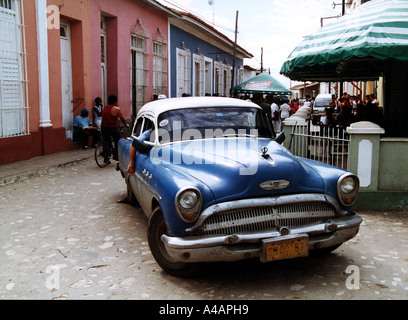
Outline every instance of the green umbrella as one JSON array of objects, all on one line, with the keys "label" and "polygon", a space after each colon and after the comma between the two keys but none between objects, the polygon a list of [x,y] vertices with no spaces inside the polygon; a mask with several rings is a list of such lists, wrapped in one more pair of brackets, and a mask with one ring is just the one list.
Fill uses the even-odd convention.
[{"label": "green umbrella", "polygon": [[[279,72],[295,80],[318,80],[339,78],[343,72],[344,78],[361,77],[363,70],[350,65],[346,73],[347,62],[351,63],[371,60],[371,64],[359,65],[364,68],[366,78],[375,78],[379,72],[370,71],[373,61],[377,62],[392,58],[401,61],[408,61],[408,0],[371,0],[334,22],[323,27],[300,43],[289,56]],[[315,75],[320,72],[319,76]]]},{"label": "green umbrella", "polygon": [[291,91],[289,90],[283,85],[266,72],[263,72],[257,76],[250,79],[234,87],[234,92],[237,93],[249,93],[247,94],[254,93],[271,94],[282,95],[291,94]]}]

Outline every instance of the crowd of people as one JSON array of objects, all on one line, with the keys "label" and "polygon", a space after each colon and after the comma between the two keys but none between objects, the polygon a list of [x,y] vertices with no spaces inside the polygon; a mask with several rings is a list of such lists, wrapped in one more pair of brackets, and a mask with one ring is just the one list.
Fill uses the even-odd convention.
[{"label": "crowd of people", "polygon": [[[351,96],[345,92],[340,98],[333,94],[332,99],[328,107],[324,111],[317,123],[324,126],[337,126],[348,127],[352,122],[365,121],[369,121],[381,125],[382,113],[377,100],[374,94],[366,95],[365,100],[361,100],[361,95]],[[290,116],[298,111],[300,107],[306,106],[311,108],[311,114],[313,110],[315,98],[308,96],[304,98],[289,100],[282,97],[269,94],[264,98],[262,94],[254,93],[250,100],[259,105],[265,111],[276,135],[280,133],[283,127],[283,121]],[[249,99],[249,96],[242,96],[241,99]]]},{"label": "crowd of people", "polygon": [[93,115],[93,122],[89,117],[90,112],[87,108],[83,108],[80,115],[76,116],[73,123],[74,133],[74,141],[80,141],[83,149],[88,149],[88,140],[92,135],[92,147],[95,147],[101,137],[106,141],[110,141],[111,137],[114,141],[113,159],[118,160],[118,142],[121,137],[119,122],[120,120],[127,128],[129,127],[120,109],[117,105],[117,98],[114,94],[108,97],[108,104],[103,107],[102,100],[99,96],[95,99],[95,103],[92,109]]},{"label": "crowd of people", "polygon": [[325,112],[320,119],[321,124],[329,126],[334,126],[336,125],[345,127],[354,122],[365,121],[369,121],[381,125],[382,117],[383,116],[377,100],[374,94],[366,95],[365,100],[361,100],[361,95],[351,96],[344,92],[340,99],[337,99],[336,95],[332,95],[332,99],[329,105],[325,110]]},{"label": "crowd of people", "polygon": [[[119,119],[127,128],[129,126],[123,116],[120,109],[117,105],[117,96],[110,96],[108,99],[108,105],[103,107],[101,97],[96,97],[94,105],[92,109],[93,121],[89,119],[90,112],[85,108],[81,109],[81,114],[74,119],[74,140],[81,142],[84,150],[88,145],[88,138],[92,136],[92,147],[95,147],[101,136],[107,139],[113,138],[115,142],[115,147],[114,154],[117,155],[117,142],[120,138],[119,123]],[[369,121],[381,125],[382,113],[374,94],[366,95],[365,100],[362,100],[360,95],[354,96],[349,96],[345,91],[339,99],[333,94],[329,105],[324,111],[319,120],[319,124],[326,126],[340,126],[345,127],[354,122],[363,121]],[[304,106],[309,107],[313,110],[315,99],[308,96],[304,98],[289,100],[281,96],[276,96],[269,94],[264,97],[262,93],[254,93],[251,101],[259,105],[265,112],[273,130],[276,136],[283,130],[283,121],[298,111],[299,108]],[[152,100],[166,99],[166,95],[157,95]],[[240,99],[251,99],[247,96],[241,96]]]}]

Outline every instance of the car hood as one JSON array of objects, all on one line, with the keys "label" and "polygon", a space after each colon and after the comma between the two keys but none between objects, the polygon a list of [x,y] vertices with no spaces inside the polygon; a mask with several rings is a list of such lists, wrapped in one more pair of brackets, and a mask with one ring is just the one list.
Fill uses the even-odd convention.
[{"label": "car hood", "polygon": [[216,201],[225,201],[237,199],[295,193],[324,192],[324,182],[322,178],[317,172],[294,156],[286,149],[274,141],[269,139],[233,138],[219,139],[199,140],[177,143],[161,147],[155,150],[153,158],[168,170],[176,170],[188,175],[206,185],[211,190]]}]

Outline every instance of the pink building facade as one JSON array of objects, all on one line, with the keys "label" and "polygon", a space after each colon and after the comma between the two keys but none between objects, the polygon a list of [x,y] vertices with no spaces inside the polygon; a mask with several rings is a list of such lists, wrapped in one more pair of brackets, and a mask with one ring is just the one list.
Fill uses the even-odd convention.
[{"label": "pink building facade", "polygon": [[146,102],[152,100],[154,94],[168,94],[168,18],[176,13],[153,0],[72,0],[68,1],[52,0],[2,0],[0,4],[0,124],[0,165],[72,149],[79,146],[72,141],[73,120],[83,108],[92,109],[96,97],[102,97],[106,105],[108,95],[116,95],[124,116],[128,119],[136,115],[139,108]]},{"label": "pink building facade", "polygon": [[135,117],[137,112],[143,104],[153,99],[153,95],[163,94],[168,96],[168,16],[174,13],[156,2],[148,1],[123,0],[119,1],[100,0],[91,2],[91,8],[90,12],[92,41],[92,89],[94,97],[101,97],[106,105],[108,95],[114,94],[118,96],[118,103],[126,118]]},{"label": "pink building facade", "polygon": [[[92,110],[95,98],[100,97],[106,106],[109,95],[116,95],[124,117],[130,120],[134,118],[141,107],[159,95],[176,96],[181,82],[189,84],[185,91],[197,96],[207,93],[227,93],[230,76],[234,43],[224,35],[196,17],[167,8],[155,0],[0,0],[0,165],[77,148],[79,144],[72,141],[74,119],[85,108]],[[253,56],[238,46],[237,55],[237,70],[242,64],[242,60]],[[181,54],[189,57],[182,68],[176,68]],[[195,75],[200,74],[205,75],[205,82]],[[237,80],[240,74],[235,70]]]}]

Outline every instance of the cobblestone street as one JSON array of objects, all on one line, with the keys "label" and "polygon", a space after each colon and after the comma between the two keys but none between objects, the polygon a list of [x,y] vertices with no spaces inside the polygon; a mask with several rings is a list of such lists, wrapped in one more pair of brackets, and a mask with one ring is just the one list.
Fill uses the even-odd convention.
[{"label": "cobblestone street", "polygon": [[122,201],[126,195],[126,186],[119,173],[115,171],[113,164],[101,170],[92,159],[74,165],[0,187],[0,299],[243,299],[280,299],[284,300],[297,299],[351,300],[358,299],[408,299],[408,212],[359,212],[364,219],[359,234],[331,254],[265,264],[255,261],[209,264],[198,278],[190,279],[177,278],[165,274],[152,258],[146,239],[147,220],[140,209]]}]

